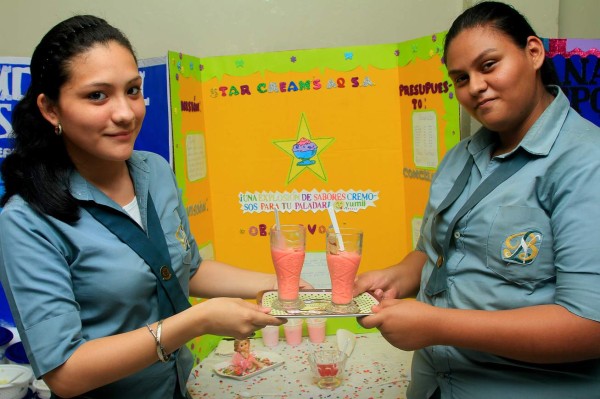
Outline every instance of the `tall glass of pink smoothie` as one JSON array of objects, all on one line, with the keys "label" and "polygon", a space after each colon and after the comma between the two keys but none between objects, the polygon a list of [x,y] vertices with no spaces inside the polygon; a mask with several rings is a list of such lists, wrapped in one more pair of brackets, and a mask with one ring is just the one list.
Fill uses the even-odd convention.
[{"label": "tall glass of pink smoothie", "polygon": [[272,304],[273,308],[282,310],[299,309],[305,305],[299,298],[299,287],[301,272],[305,256],[305,227],[302,225],[280,225],[279,227],[273,226],[270,231],[270,242],[271,254],[277,278],[278,292],[278,299]]},{"label": "tall glass of pink smoothie", "polygon": [[363,232],[359,229],[347,228],[341,228],[339,235],[332,229],[328,230],[326,236],[326,258],[330,276],[332,288],[332,294],[330,310],[334,313],[357,313],[359,309],[353,300],[353,285],[360,264],[362,253]]}]

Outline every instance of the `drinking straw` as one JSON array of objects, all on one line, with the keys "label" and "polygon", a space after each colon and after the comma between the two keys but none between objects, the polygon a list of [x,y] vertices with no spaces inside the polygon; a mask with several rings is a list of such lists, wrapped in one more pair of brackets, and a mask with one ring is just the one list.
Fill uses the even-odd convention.
[{"label": "drinking straw", "polygon": [[275,222],[276,228],[279,232],[280,228],[280,222],[279,218],[278,209],[276,206],[274,210],[275,218]]},{"label": "drinking straw", "polygon": [[345,251],[344,245],[335,213],[335,212],[332,206],[327,207],[329,214],[334,231],[338,240],[339,246],[339,250],[341,251]]}]

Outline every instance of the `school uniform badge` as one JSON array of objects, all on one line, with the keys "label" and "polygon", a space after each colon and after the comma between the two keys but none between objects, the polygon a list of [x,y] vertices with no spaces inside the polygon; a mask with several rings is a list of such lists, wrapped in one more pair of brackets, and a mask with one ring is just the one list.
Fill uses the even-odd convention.
[{"label": "school uniform badge", "polygon": [[177,230],[176,234],[176,238],[180,243],[185,251],[189,250],[190,247],[189,240],[185,231],[182,224],[180,224]]},{"label": "school uniform badge", "polygon": [[502,245],[501,254],[503,260],[508,263],[523,265],[530,265],[535,259],[539,252],[543,237],[541,232],[534,230],[516,233],[509,236],[505,239]]}]

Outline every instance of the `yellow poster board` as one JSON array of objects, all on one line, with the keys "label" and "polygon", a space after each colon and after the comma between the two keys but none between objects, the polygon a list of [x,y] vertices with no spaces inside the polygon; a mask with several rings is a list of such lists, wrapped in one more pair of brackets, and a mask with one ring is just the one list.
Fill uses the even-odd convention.
[{"label": "yellow poster board", "polygon": [[274,209],[278,208],[281,224],[304,224],[307,228],[307,252],[302,276],[318,288],[330,288],[325,258],[325,230],[331,224],[327,208],[334,207],[340,226],[361,228],[364,232],[363,258],[358,273],[395,264],[414,247],[428,194],[430,180],[441,158],[460,139],[458,107],[441,58],[444,32],[402,43],[200,58],[175,52],[168,53],[175,171],[190,218],[192,232],[200,246],[202,258],[212,258],[241,267],[266,272],[274,272],[270,256],[268,230],[275,222]]}]

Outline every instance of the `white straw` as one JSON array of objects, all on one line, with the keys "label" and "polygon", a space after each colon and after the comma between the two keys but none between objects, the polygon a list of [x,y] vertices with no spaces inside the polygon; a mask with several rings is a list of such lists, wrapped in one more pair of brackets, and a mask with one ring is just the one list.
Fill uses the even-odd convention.
[{"label": "white straw", "polygon": [[327,208],[331,220],[332,226],[337,237],[339,245],[339,250],[341,251],[345,251],[345,250],[342,238],[335,213],[334,209],[331,206]]},{"label": "white straw", "polygon": [[277,230],[280,230],[280,222],[279,218],[278,209],[276,206],[274,210],[275,218],[275,223]]}]

